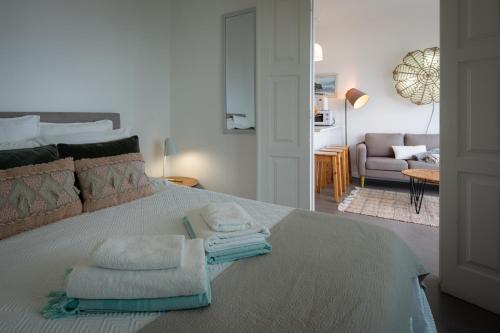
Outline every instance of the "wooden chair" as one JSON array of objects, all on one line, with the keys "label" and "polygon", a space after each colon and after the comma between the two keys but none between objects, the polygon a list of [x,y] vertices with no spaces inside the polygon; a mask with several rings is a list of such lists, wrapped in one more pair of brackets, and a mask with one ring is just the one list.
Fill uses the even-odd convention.
[{"label": "wooden chair", "polygon": [[346,178],[347,185],[350,185],[352,180],[351,168],[351,164],[350,151],[349,146],[337,145],[329,145],[331,146],[327,146],[326,149],[332,148],[336,148],[341,149],[345,152],[346,159],[345,157],[345,167],[347,171]]},{"label": "wooden chair", "polygon": [[322,189],[332,182],[333,172],[330,158],[321,158],[321,156],[315,156],[315,188],[317,193],[320,193]]},{"label": "wooden chair", "polygon": [[339,170],[338,170],[340,177],[340,184],[342,193],[346,192],[348,187],[347,166],[346,161],[347,163],[347,155],[345,151],[343,149],[339,148],[323,148],[319,151],[326,152],[334,152],[338,154],[339,162]]},{"label": "wooden chair", "polygon": [[[339,171],[340,167],[340,156],[337,152],[321,151],[315,151],[315,162],[316,192],[320,193],[321,189],[328,184],[328,178],[332,179],[333,195],[333,200],[338,203],[340,199],[342,193],[341,184],[341,179]],[[328,165],[332,166],[331,167],[332,173],[331,177],[328,177]]]}]

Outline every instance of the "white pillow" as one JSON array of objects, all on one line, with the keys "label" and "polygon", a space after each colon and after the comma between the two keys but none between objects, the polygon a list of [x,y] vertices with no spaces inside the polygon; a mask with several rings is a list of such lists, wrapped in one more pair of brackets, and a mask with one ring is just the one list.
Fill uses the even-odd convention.
[{"label": "white pillow", "polygon": [[414,155],[426,152],[427,150],[425,145],[418,145],[416,146],[392,146],[395,155],[395,159],[403,160],[412,159],[413,159]]},{"label": "white pillow", "polygon": [[40,132],[39,123],[40,125],[40,117],[35,115],[30,115],[26,116],[13,118],[0,118],[0,142],[13,142],[27,140],[32,139],[38,136]]},{"label": "white pillow", "polygon": [[113,129],[113,124],[111,120],[102,120],[93,122],[73,123],[46,123],[44,122],[40,123],[40,136],[44,137],[47,136],[65,135],[79,133],[83,133],[105,131]]},{"label": "white pillow", "polygon": [[5,150],[17,149],[32,148],[41,146],[41,145],[36,139],[32,139],[30,140],[19,141],[11,142],[0,142],[0,151]]},{"label": "white pillow", "polygon": [[64,135],[44,136],[40,136],[37,140],[41,145],[58,144],[62,143],[67,144],[80,144],[95,143],[112,141],[121,139],[126,138],[131,136],[130,129],[124,128],[119,129],[95,132],[90,132],[71,134]]}]

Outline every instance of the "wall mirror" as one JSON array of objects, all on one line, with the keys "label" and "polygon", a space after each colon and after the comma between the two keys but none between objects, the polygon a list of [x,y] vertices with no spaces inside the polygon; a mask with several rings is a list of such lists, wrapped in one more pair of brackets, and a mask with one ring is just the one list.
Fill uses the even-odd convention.
[{"label": "wall mirror", "polygon": [[255,133],[256,119],[255,77],[256,71],[256,11],[254,7],[250,9],[244,10],[227,14],[223,17],[225,73],[225,108],[223,117],[224,123],[224,133]]}]

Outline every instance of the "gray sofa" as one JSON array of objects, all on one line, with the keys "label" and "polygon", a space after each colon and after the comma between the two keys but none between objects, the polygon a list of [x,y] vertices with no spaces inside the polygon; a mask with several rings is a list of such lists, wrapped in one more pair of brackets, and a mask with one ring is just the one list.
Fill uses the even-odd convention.
[{"label": "gray sofa", "polygon": [[407,169],[439,169],[439,165],[415,160],[395,160],[392,146],[404,146],[426,145],[427,150],[439,148],[439,134],[411,134],[389,133],[366,133],[364,142],[357,145],[356,152],[358,173],[361,180],[361,186],[364,186],[365,178],[384,180],[403,181],[408,181],[408,177],[404,176],[401,171]]}]

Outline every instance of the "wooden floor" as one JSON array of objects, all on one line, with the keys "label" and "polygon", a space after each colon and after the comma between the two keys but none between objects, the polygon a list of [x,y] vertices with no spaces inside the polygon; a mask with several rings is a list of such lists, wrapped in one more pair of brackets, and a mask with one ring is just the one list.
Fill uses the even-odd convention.
[{"label": "wooden floor", "polygon": [[[424,281],[427,288],[426,293],[439,332],[500,332],[500,316],[463,301],[459,299],[440,292],[438,284],[439,257],[438,252],[439,228],[401,222],[357,214],[339,212],[332,198],[332,192],[331,187],[326,189],[320,194],[316,194],[315,204],[316,210],[336,215],[353,217],[360,220],[390,229],[404,239],[431,273]],[[408,184],[374,182],[367,181],[366,187],[371,188],[399,191],[408,191]],[[426,194],[433,195],[438,195],[438,188],[430,188]],[[360,183],[354,179],[354,184],[351,190]]]}]

